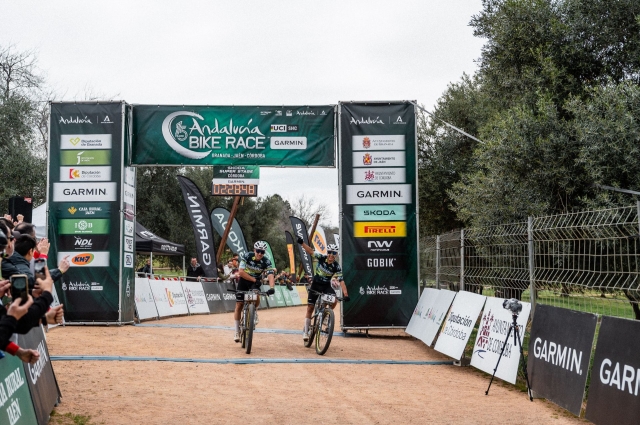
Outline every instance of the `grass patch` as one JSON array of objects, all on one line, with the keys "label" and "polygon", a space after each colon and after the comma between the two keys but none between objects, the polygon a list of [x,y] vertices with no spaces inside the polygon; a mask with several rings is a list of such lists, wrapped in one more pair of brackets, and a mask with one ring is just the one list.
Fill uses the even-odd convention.
[{"label": "grass patch", "polygon": [[59,414],[55,409],[52,413],[49,421],[49,425],[96,425],[96,422],[91,421],[91,416],[87,415],[77,414],[71,413]]}]

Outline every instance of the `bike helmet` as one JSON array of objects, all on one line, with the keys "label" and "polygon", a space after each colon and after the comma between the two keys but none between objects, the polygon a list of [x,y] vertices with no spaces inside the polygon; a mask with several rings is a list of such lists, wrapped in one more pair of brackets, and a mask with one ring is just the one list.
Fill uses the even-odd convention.
[{"label": "bike helmet", "polygon": [[339,249],[338,245],[336,244],[328,244],[327,247],[327,251],[336,251],[336,253]]},{"label": "bike helmet", "polygon": [[267,248],[267,243],[264,241],[256,241],[254,245],[254,249],[266,250]]}]

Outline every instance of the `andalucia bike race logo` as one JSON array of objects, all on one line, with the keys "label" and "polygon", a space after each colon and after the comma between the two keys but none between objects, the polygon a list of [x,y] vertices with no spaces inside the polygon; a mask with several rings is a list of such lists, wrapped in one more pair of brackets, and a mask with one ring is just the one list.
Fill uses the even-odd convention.
[{"label": "andalucia bike race logo", "polygon": [[257,125],[251,126],[252,118],[245,124],[235,125],[232,117],[228,122],[223,122],[215,118],[211,121],[207,121],[204,117],[196,113],[187,111],[179,111],[169,114],[162,123],[162,133],[166,142],[175,152],[184,157],[192,159],[203,159],[211,154],[212,150],[234,151],[240,149],[258,150],[265,149],[266,138]]}]

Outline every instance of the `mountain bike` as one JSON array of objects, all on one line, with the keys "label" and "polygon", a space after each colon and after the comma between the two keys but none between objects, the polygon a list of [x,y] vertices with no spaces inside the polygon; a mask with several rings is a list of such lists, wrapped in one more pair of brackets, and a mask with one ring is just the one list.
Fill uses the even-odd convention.
[{"label": "mountain bike", "polygon": [[256,308],[254,302],[259,300],[259,296],[266,296],[266,292],[261,292],[257,290],[243,291],[228,289],[229,292],[238,293],[243,293],[243,306],[240,323],[240,331],[241,345],[243,349],[246,349],[246,353],[250,355],[252,344],[253,332],[255,328]]},{"label": "mountain bike", "polygon": [[315,350],[318,355],[324,355],[328,349],[333,335],[335,320],[333,309],[330,306],[337,300],[341,301],[344,299],[333,294],[326,294],[313,290],[309,289],[309,293],[314,293],[319,295],[316,301],[312,318],[312,323],[309,330],[310,334],[308,340],[304,342],[305,347],[309,348],[315,342]]}]

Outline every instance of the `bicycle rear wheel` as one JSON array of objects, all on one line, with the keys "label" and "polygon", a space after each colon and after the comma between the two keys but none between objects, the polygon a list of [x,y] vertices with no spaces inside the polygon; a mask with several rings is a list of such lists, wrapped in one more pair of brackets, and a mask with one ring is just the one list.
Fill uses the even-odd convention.
[{"label": "bicycle rear wheel", "polygon": [[308,340],[304,342],[304,346],[309,349],[312,345],[315,337],[316,331],[317,319],[317,315],[315,311],[314,310],[313,319],[309,329],[308,330],[309,338]]},{"label": "bicycle rear wheel", "polygon": [[323,312],[321,320],[317,327],[316,344],[316,352],[319,356],[325,354],[329,347],[332,338],[334,327],[334,311],[330,308],[326,308]]},{"label": "bicycle rear wheel", "polygon": [[249,355],[251,351],[253,331],[255,327],[255,304],[251,303],[248,308],[245,332],[246,352]]}]

